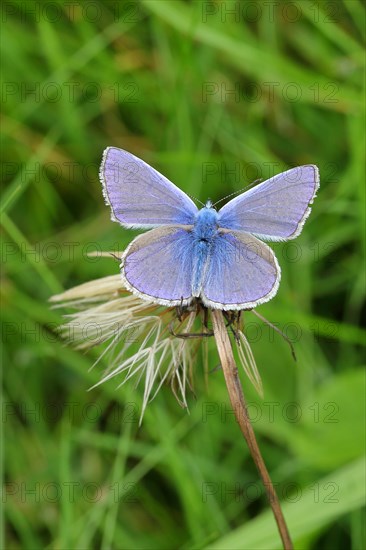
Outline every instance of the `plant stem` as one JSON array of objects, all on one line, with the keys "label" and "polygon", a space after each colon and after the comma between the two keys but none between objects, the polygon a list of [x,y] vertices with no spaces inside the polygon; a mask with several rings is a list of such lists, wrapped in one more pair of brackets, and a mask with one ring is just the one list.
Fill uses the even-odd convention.
[{"label": "plant stem", "polygon": [[241,430],[247,443],[253,459],[264,485],[278,528],[282,541],[285,550],[292,550],[293,546],[285,520],[282,511],[279,500],[268,472],[260,452],[247,410],[245,399],[243,391],[238,374],[238,370],[234,358],[230,340],[225,326],[225,322],[221,310],[212,310],[213,328],[217,347],[232,407]]}]

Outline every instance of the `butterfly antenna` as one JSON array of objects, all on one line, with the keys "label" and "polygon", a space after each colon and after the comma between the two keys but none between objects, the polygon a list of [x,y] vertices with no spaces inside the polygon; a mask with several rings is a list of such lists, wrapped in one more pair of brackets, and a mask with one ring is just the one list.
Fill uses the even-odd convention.
[{"label": "butterfly antenna", "polygon": [[197,202],[201,204],[203,206],[205,206],[205,204],[201,201],[195,197],[191,195],[188,193],[186,193],[192,200]]},{"label": "butterfly antenna", "polygon": [[293,344],[292,343],[286,335],[277,327],[260,314],[253,309],[251,312],[268,325],[272,328],[283,337],[285,341],[289,344],[291,351],[292,356],[295,362],[297,362],[297,360]]},{"label": "butterfly antenna", "polygon": [[221,199],[213,204],[213,205],[211,206],[216,207],[216,205],[227,199],[231,197],[242,193],[249,189],[254,185],[264,180],[261,178],[260,178],[256,180],[249,184],[245,187],[226,196]]}]

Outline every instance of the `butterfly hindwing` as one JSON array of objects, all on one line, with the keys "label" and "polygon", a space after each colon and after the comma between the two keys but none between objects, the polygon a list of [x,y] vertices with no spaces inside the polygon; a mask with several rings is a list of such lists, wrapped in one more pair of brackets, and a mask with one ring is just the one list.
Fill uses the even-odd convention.
[{"label": "butterfly hindwing", "polygon": [[193,250],[191,226],[167,226],[154,229],[135,238],[123,254],[121,267],[123,281],[126,287],[139,296],[160,304],[169,306],[180,305],[186,305],[192,300],[192,281],[193,261],[192,248]]},{"label": "butterfly hindwing", "polygon": [[251,235],[238,231],[220,230],[214,241],[203,285],[202,296],[203,303],[208,307],[227,310],[251,309],[264,302],[268,301],[277,293],[281,272],[274,253],[267,245]]}]

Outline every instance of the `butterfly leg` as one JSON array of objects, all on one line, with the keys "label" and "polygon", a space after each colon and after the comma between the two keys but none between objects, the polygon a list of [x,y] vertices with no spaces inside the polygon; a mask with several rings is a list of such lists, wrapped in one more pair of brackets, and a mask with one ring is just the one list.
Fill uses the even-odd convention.
[{"label": "butterfly leg", "polygon": [[120,256],[116,256],[118,255],[112,252],[108,253],[117,261],[120,262],[121,260]]},{"label": "butterfly leg", "polygon": [[[184,339],[193,338],[199,338],[213,336],[213,331],[207,331],[199,333],[179,333],[175,332],[174,327],[174,318],[169,325],[169,331],[171,335],[180,338]],[[182,323],[183,319],[183,315],[186,308],[181,305],[176,307],[176,311],[178,320]],[[207,321],[208,314],[207,309],[204,307],[204,326],[206,329],[208,328]],[[197,308],[197,313],[198,313],[200,306],[198,302],[196,306]],[[206,312],[205,314],[205,308]]]},{"label": "butterfly leg", "polygon": [[[238,315],[237,312],[227,311],[223,311],[224,316],[227,322],[226,327],[230,328],[231,331],[237,343],[240,345],[239,330],[239,328],[240,310]],[[234,322],[236,325],[236,327],[234,327]]]},{"label": "butterfly leg", "polygon": [[176,311],[177,317],[180,322],[182,322],[182,316],[184,311],[183,304],[183,297],[181,297],[181,301],[180,305],[176,306]]},{"label": "butterfly leg", "polygon": [[209,337],[214,335],[213,331],[197,333],[176,333],[173,328],[174,326],[174,321],[171,321],[170,325],[169,326],[169,331],[172,336],[174,336],[178,338],[186,339],[191,338],[196,338]]},{"label": "butterfly leg", "polygon": [[287,343],[289,344],[291,351],[292,356],[295,362],[297,362],[297,358],[296,356],[294,347],[292,343],[288,337],[277,327],[260,314],[253,309],[252,312],[253,313],[265,323],[282,336]]},{"label": "butterfly leg", "polygon": [[207,308],[203,306],[203,324],[206,329],[208,329],[208,310]]}]

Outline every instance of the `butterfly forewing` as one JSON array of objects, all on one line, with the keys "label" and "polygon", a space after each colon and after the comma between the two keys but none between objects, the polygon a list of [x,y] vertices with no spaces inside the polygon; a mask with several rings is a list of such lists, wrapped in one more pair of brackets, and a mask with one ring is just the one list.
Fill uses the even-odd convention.
[{"label": "butterfly forewing", "polygon": [[110,147],[105,150],[100,171],[100,176],[103,186],[103,190],[106,202],[112,207],[112,219],[127,227],[148,228],[156,226],[180,224],[187,225],[192,224],[198,209],[188,196],[160,173],[139,158],[119,148]]},{"label": "butterfly forewing", "polygon": [[313,165],[304,165],[277,175],[249,190],[227,203],[219,212],[219,225],[224,228],[248,232],[266,240],[286,240],[295,238],[301,232],[304,222],[309,214],[312,201],[319,186],[319,176],[317,167]]}]

